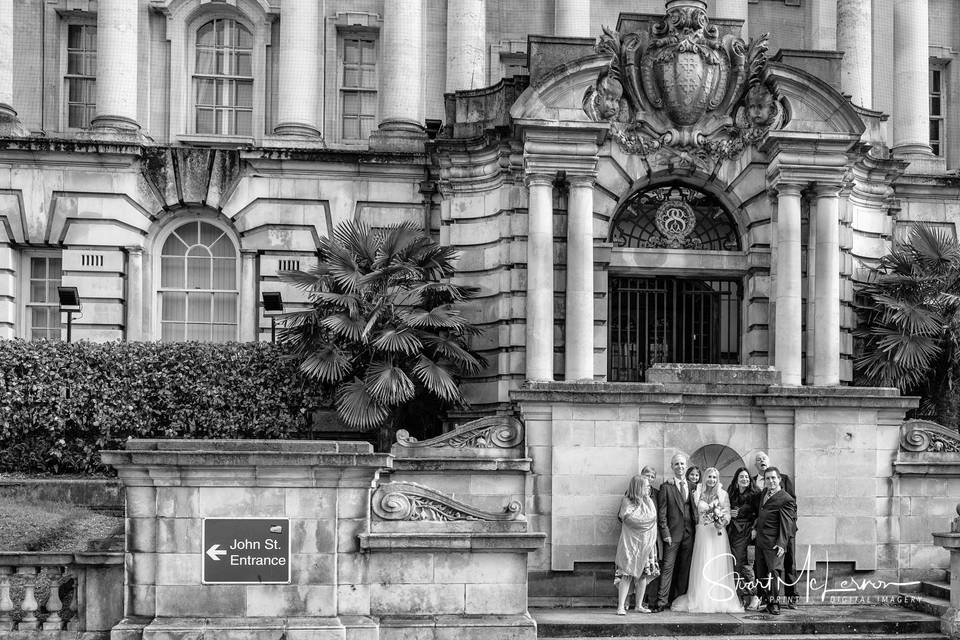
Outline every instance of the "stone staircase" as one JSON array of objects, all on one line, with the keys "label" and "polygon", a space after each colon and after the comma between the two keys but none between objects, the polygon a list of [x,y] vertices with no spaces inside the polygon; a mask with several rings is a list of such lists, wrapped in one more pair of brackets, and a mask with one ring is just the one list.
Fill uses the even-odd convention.
[{"label": "stone staircase", "polygon": [[803,605],[794,610],[785,610],[778,616],[752,611],[736,614],[687,614],[668,612],[657,614],[630,613],[626,616],[617,616],[614,609],[530,609],[531,614],[538,624],[538,637],[547,640],[582,640],[597,638],[632,640],[641,638],[659,640],[694,637],[698,640],[727,639],[755,640],[768,637],[785,638],[791,640],[946,640],[947,636],[941,634],[939,617],[924,612],[896,606],[879,606]]},{"label": "stone staircase", "polygon": [[917,611],[940,617],[949,607],[950,592],[949,579],[949,571],[943,580],[922,581],[918,592],[905,593],[904,606]]}]

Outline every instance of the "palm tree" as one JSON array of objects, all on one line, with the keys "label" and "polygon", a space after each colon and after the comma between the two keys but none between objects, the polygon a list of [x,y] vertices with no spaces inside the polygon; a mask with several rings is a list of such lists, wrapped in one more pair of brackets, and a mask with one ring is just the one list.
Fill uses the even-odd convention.
[{"label": "palm tree", "polygon": [[858,384],[897,387],[902,392],[922,396],[920,414],[949,423],[956,418],[957,401],[954,397],[953,384],[960,379],[960,364],[956,361],[960,353],[960,245],[950,234],[924,225],[916,225],[906,243],[898,244],[871,269],[869,278],[858,287],[861,324],[855,334],[860,340],[855,366]]},{"label": "palm tree", "polygon": [[458,376],[478,373],[486,363],[467,344],[468,337],[481,332],[464,317],[464,304],[475,295],[476,289],[450,283],[456,251],[437,243],[410,223],[383,229],[372,229],[360,222],[348,221],[337,226],[331,236],[320,239],[318,266],[309,272],[291,271],[280,275],[308,293],[311,309],[286,315],[279,339],[292,347],[304,374],[335,389],[337,414],[346,426],[359,430],[380,429],[380,450],[389,449],[396,420],[411,404],[447,408],[466,405],[458,383]]}]

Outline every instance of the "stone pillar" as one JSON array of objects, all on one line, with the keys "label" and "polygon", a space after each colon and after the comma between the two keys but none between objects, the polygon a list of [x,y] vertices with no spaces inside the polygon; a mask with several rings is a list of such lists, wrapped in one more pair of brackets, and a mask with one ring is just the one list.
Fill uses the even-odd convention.
[{"label": "stone pillar", "polygon": [[375,150],[396,151],[421,151],[426,137],[421,109],[423,80],[422,65],[422,0],[392,0],[384,3],[381,58],[383,62],[379,98],[379,130],[371,134],[370,147]]},{"label": "stone pillar", "polygon": [[567,226],[566,312],[565,317],[565,381],[594,380],[594,271],[593,248],[593,176],[569,176],[569,188]]},{"label": "stone pillar", "polygon": [[91,123],[91,127],[135,131],[140,128],[137,119],[138,65],[138,18],[139,2],[128,0],[99,0],[97,17],[97,68],[96,91],[97,97],[96,114]]},{"label": "stone pillar", "polygon": [[776,314],[775,319],[775,368],[780,371],[783,384],[799,386],[801,382],[802,328],[801,245],[801,223],[800,186],[795,184],[781,184],[776,187],[778,194],[777,249],[777,269],[775,287]]},{"label": "stone pillar", "polygon": [[257,326],[259,322],[258,291],[256,274],[257,270],[257,251],[241,250],[241,282],[240,293],[239,342],[251,342],[257,340]]},{"label": "stone pillar", "polygon": [[956,510],[958,515],[951,524],[951,532],[933,533],[934,543],[948,550],[950,554],[950,605],[941,617],[941,632],[947,635],[952,640],[960,640],[960,503]]},{"label": "stone pillar", "polygon": [[586,38],[593,37],[590,26],[590,0],[555,0],[555,35],[563,37],[582,37]]},{"label": "stone pillar", "polygon": [[839,362],[840,344],[840,301],[839,226],[839,185],[817,185],[815,206],[816,212],[814,304],[816,308],[816,338],[813,342],[813,383],[819,386],[840,384]]},{"label": "stone pillar", "polygon": [[894,4],[894,74],[895,82],[893,120],[893,149],[896,156],[923,154],[932,155],[929,143],[929,32],[927,0],[898,0]]},{"label": "stone pillar", "polygon": [[449,0],[447,6],[447,45],[446,92],[480,88],[487,85],[486,60],[486,39],[485,0]]},{"label": "stone pillar", "polygon": [[143,253],[143,248],[139,246],[131,246],[126,248],[127,254],[126,283],[126,320],[126,341],[139,341],[143,339],[143,275],[142,271]]},{"label": "stone pillar", "polygon": [[854,104],[871,109],[873,88],[872,77],[873,73],[872,52],[872,0],[837,0],[837,47],[845,53],[841,63],[841,85],[843,92],[851,95]]},{"label": "stone pillar", "polygon": [[324,58],[320,35],[322,29],[321,4],[318,0],[284,0],[281,9],[280,23],[279,82],[279,101],[277,121],[274,132],[281,135],[296,135],[318,137],[322,135],[318,113],[322,113],[323,100],[320,83],[320,73],[324,66]]},{"label": "stone pillar", "polygon": [[741,36],[744,40],[748,39],[748,0],[715,0],[714,4],[715,12],[715,17],[723,19],[738,19],[743,20],[743,25],[741,29]]},{"label": "stone pillar", "polygon": [[527,274],[526,376],[528,380],[553,381],[554,340],[553,205],[553,175],[534,174],[527,177],[527,183],[529,188]]}]

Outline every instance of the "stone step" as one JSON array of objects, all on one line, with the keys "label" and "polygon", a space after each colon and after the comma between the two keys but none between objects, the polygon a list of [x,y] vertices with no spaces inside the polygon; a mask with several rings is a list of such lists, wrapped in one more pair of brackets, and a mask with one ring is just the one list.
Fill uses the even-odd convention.
[{"label": "stone step", "polygon": [[779,617],[753,611],[734,614],[690,614],[667,611],[657,614],[630,613],[626,616],[617,616],[614,609],[531,609],[530,613],[537,622],[539,638],[593,638],[751,636],[751,637],[793,635],[799,636],[816,635],[818,639],[831,634],[836,636],[867,635],[888,636],[910,634],[932,638],[941,638],[939,616],[897,606],[873,606],[803,605],[794,610],[784,609]]},{"label": "stone step", "polygon": [[949,600],[950,596],[950,586],[948,582],[926,581],[921,582],[921,593],[938,599]]},{"label": "stone step", "polygon": [[949,607],[949,600],[932,596],[922,593],[911,593],[905,595],[903,602],[904,606],[912,610],[939,617],[943,615]]}]

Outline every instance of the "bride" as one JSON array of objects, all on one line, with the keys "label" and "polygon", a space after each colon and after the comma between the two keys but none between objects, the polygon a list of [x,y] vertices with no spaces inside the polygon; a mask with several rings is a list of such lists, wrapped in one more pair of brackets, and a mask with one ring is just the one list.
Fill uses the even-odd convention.
[{"label": "bride", "polygon": [[709,467],[704,473],[704,482],[700,484],[694,494],[694,499],[697,506],[698,518],[691,561],[689,586],[686,594],[679,597],[671,604],[671,610],[704,613],[726,613],[743,611],[735,586],[734,559],[730,551],[726,528],[730,520],[730,501],[727,492],[720,486],[718,469]]}]

